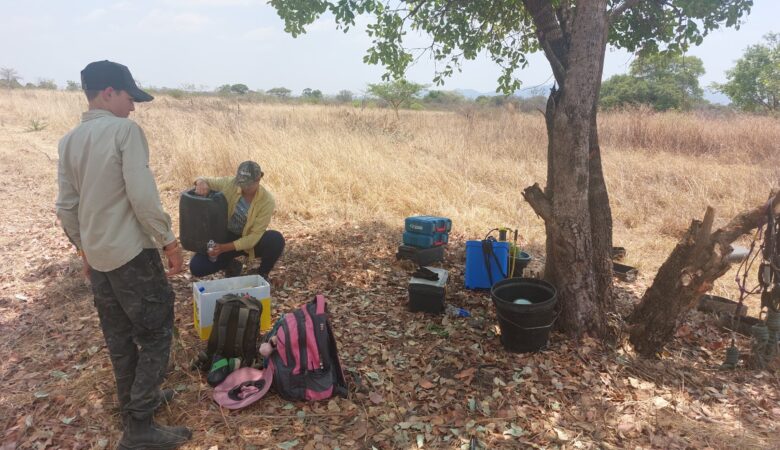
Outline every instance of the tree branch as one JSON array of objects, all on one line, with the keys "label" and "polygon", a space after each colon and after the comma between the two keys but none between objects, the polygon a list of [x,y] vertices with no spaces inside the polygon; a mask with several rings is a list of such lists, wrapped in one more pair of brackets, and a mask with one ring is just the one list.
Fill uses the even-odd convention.
[{"label": "tree branch", "polygon": [[537,31],[537,37],[544,52],[551,65],[554,74],[559,85],[563,85],[567,60],[566,44],[563,31],[550,2],[546,0],[523,0],[523,3],[532,17],[535,26]]},{"label": "tree branch", "polygon": [[567,39],[569,38],[571,31],[571,22],[572,18],[571,9],[571,0],[562,0],[559,7],[556,11],[556,15],[558,19],[564,38]]},{"label": "tree branch", "polygon": [[413,17],[426,2],[426,0],[420,0],[420,1],[417,5],[416,4],[412,10],[410,10],[406,18]]},{"label": "tree branch", "polygon": [[769,201],[765,204],[740,214],[731,219],[728,224],[716,231],[713,235],[713,240],[726,244],[730,244],[740,236],[750,231],[755,228],[762,226],[766,222],[767,208],[772,208],[773,215],[780,215],[780,190],[774,190],[770,195]]},{"label": "tree branch", "polygon": [[643,0],[624,0],[623,3],[614,8],[610,13],[609,18],[610,22],[614,21],[617,17],[621,15],[627,10],[639,4]]},{"label": "tree branch", "polygon": [[534,183],[534,185],[528,187],[524,190],[522,195],[536,213],[538,215],[549,225],[553,225],[552,207],[550,200],[541,189],[538,183]]}]

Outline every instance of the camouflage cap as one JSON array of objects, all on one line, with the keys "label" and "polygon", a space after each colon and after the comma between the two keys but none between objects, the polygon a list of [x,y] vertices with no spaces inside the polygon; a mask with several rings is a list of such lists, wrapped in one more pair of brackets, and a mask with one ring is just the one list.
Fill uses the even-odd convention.
[{"label": "camouflage cap", "polygon": [[235,184],[241,187],[247,186],[260,179],[263,175],[261,168],[255,161],[244,161],[239,165],[235,179]]}]

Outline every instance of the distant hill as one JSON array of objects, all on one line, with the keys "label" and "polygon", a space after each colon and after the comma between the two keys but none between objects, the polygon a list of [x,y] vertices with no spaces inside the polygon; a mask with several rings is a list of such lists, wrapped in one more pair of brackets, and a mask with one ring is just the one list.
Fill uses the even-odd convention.
[{"label": "distant hill", "polygon": [[[526,87],[515,91],[514,96],[524,98],[532,97],[538,95],[547,95],[552,85],[542,86]],[[483,95],[488,97],[502,95],[495,92],[482,92],[471,89],[456,89],[455,91],[467,98],[472,100]]]},{"label": "distant hill", "polygon": [[[515,92],[514,96],[525,98],[531,97],[537,95],[547,95],[552,87],[552,85],[545,86],[535,87],[533,89],[523,88]],[[730,99],[722,93],[706,88],[704,90],[704,98],[711,103],[726,105],[730,104]],[[456,89],[455,91],[459,93],[468,99],[473,100],[481,96],[495,96],[500,94],[493,92],[482,92],[472,89]]]},{"label": "distant hill", "polygon": [[718,104],[727,105],[731,103],[730,99],[726,95],[716,91],[705,88],[704,91],[704,98],[708,101],[712,103]]}]

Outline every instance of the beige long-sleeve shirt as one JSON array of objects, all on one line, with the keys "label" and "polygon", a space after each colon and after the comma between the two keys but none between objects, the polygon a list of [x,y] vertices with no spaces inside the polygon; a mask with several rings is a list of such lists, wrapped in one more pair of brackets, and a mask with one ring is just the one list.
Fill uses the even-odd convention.
[{"label": "beige long-sleeve shirt", "polygon": [[102,272],[111,271],[127,263],[145,248],[163,246],[175,240],[170,217],[163,210],[155,181],[149,166],[149,149],[144,133],[136,123],[129,119],[116,117],[108,111],[96,109],[84,112],[81,124],[62,138],[59,144],[58,182],[59,192],[56,202],[57,214],[67,235],[79,249],[83,250],[91,267]]}]

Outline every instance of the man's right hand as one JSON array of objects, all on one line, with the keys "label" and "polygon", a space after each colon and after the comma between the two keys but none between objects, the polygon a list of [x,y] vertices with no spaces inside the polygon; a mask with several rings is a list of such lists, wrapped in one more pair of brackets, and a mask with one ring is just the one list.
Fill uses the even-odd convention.
[{"label": "man's right hand", "polygon": [[205,196],[209,194],[210,188],[209,184],[204,180],[202,179],[197,179],[195,182],[195,194],[201,196]]},{"label": "man's right hand", "polygon": [[168,250],[163,250],[167,260],[168,269],[165,274],[169,277],[177,274],[181,272],[183,267],[183,256],[180,244],[179,246],[177,243],[175,246]]}]

